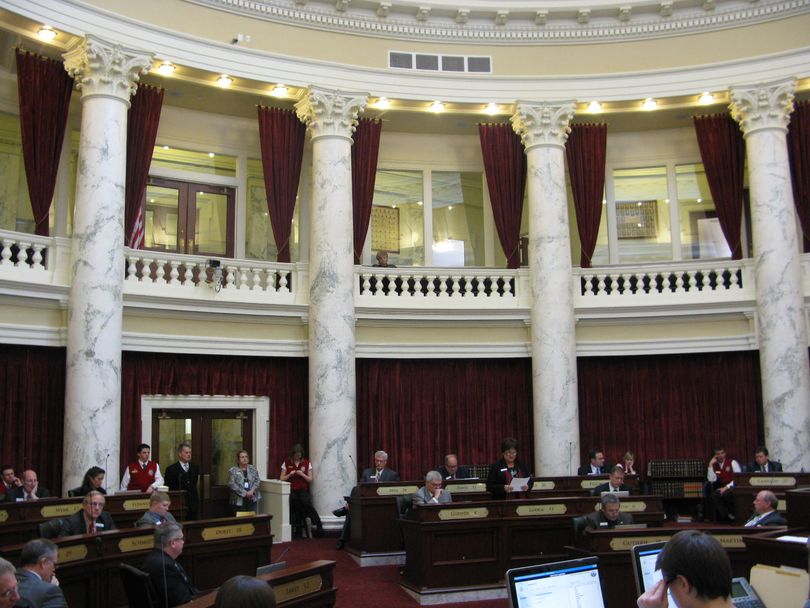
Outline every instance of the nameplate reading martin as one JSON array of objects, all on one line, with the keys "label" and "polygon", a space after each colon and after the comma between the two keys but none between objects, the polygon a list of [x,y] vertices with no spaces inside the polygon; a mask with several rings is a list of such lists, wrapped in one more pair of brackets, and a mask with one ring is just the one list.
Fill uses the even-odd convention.
[{"label": "nameplate reading martin", "polygon": [[606,482],[604,479],[585,479],[580,482],[581,488],[590,490]]},{"label": "nameplate reading martin", "polygon": [[9,516],[7,511],[5,510],[0,510],[0,523],[7,521]]},{"label": "nameplate reading martin", "polygon": [[555,482],[550,480],[535,480],[532,489],[534,491],[547,491],[554,490],[556,486]]},{"label": "nameplate reading martin", "polygon": [[85,559],[88,553],[86,545],[76,545],[74,546],[58,547],[58,562],[61,564]]},{"label": "nameplate reading martin", "polygon": [[725,549],[734,548],[746,548],[741,534],[711,534]]},{"label": "nameplate reading martin", "polygon": [[654,535],[651,536],[615,537],[610,540],[610,548],[614,551],[630,551],[633,546],[650,543],[659,542],[667,542],[672,536]]},{"label": "nameplate reading martin", "polygon": [[82,509],[82,505],[80,502],[56,505],[43,506],[40,511],[42,517],[45,518],[66,517],[72,515]]},{"label": "nameplate reading martin", "polygon": [[553,504],[531,505],[522,505],[516,508],[516,514],[519,516],[532,516],[555,515],[565,514],[567,511],[567,505],[560,503]]},{"label": "nameplate reading martin", "polygon": [[150,535],[121,539],[118,544],[119,551],[123,553],[151,549],[154,545],[154,537],[151,533]]},{"label": "nameplate reading martin", "polygon": [[125,511],[141,511],[148,510],[150,506],[150,501],[149,497],[144,499],[135,499],[127,500],[123,501],[122,506]]},{"label": "nameplate reading martin", "polygon": [[412,494],[418,491],[418,486],[385,486],[377,488],[377,496],[394,496],[401,495]]},{"label": "nameplate reading martin", "polygon": [[486,485],[483,483],[462,483],[458,484],[449,484],[446,488],[453,494],[482,492],[486,491]]},{"label": "nameplate reading martin", "polygon": [[770,487],[795,487],[797,482],[795,477],[790,476],[784,477],[758,476],[760,475],[752,476],[749,478],[749,482],[752,487],[763,487],[761,486]]},{"label": "nameplate reading martin", "polygon": [[252,524],[237,524],[232,525],[212,527],[204,529],[201,535],[204,541],[208,541],[215,540],[248,536],[253,536],[255,528]]},{"label": "nameplate reading martin", "polygon": [[276,596],[276,600],[278,604],[300,597],[318,592],[323,588],[323,580],[321,575],[312,575],[305,578],[273,586],[273,590]]},{"label": "nameplate reading martin", "polygon": [[488,508],[484,507],[479,507],[475,508],[445,508],[440,510],[438,516],[440,520],[455,520],[480,519],[488,517]]}]

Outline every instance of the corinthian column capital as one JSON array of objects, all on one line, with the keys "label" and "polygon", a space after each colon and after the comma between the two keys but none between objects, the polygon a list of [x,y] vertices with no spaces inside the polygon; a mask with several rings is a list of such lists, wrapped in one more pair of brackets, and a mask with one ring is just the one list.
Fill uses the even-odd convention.
[{"label": "corinthian column capital", "polygon": [[793,79],[756,85],[751,87],[735,87],[731,89],[730,94],[731,98],[730,109],[732,117],[740,124],[744,136],[761,129],[778,129],[786,131],[790,115],[794,108],[793,102],[796,83]]},{"label": "corinthian column capital", "polygon": [[65,68],[76,81],[76,88],[82,92],[82,98],[93,96],[104,96],[116,98],[129,103],[130,96],[135,92],[140,75],[146,73],[152,64],[153,55],[137,50],[124,48],[119,45],[110,43],[93,36],[87,36],[63,54]]},{"label": "corinthian column capital", "polygon": [[513,129],[521,138],[524,145],[527,150],[535,146],[543,145],[564,147],[570,128],[570,121],[575,111],[575,101],[553,103],[539,102],[517,101],[515,112],[511,119]]},{"label": "corinthian column capital", "polygon": [[326,136],[342,137],[350,140],[358,120],[358,114],[365,108],[368,98],[366,93],[347,93],[339,91],[332,91],[314,87],[310,87],[304,97],[295,104],[297,116],[307,127],[313,139]]}]

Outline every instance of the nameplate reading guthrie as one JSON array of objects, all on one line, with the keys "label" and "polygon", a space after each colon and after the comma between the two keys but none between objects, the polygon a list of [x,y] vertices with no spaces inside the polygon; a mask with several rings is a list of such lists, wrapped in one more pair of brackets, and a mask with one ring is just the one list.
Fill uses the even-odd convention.
[{"label": "nameplate reading guthrie", "polygon": [[616,537],[611,539],[609,544],[612,551],[629,551],[633,546],[650,543],[659,542],[667,542],[671,537],[669,536],[645,536],[641,537]]},{"label": "nameplate reading guthrie", "polygon": [[76,546],[58,547],[58,562],[63,564],[69,562],[81,560],[86,558],[88,551],[86,545],[74,545]]},{"label": "nameplate reading guthrie", "polygon": [[281,603],[303,596],[318,592],[323,588],[323,581],[321,575],[313,575],[302,579],[279,585],[273,586],[273,590],[275,593],[277,603]]},{"label": "nameplate reading guthrie", "polygon": [[42,518],[66,517],[72,515],[77,512],[82,508],[82,504],[79,502],[74,503],[55,505],[43,506],[40,511]]},{"label": "nameplate reading guthrie", "polygon": [[152,548],[154,544],[154,539],[153,535],[149,535],[145,536],[141,536],[122,539],[118,542],[119,551],[123,553],[147,549],[147,550]]},{"label": "nameplate reading guthrie", "polygon": [[137,499],[127,500],[123,501],[122,506],[125,511],[132,511],[136,510],[139,511],[148,510],[150,505],[150,499],[146,498],[147,499]]},{"label": "nameplate reading guthrie", "polygon": [[201,535],[204,541],[218,540],[222,539],[249,536],[254,535],[255,527],[251,524],[237,524],[232,525],[213,527],[204,529]]},{"label": "nameplate reading guthrie", "polygon": [[475,508],[451,508],[441,509],[439,512],[439,520],[456,520],[475,519],[486,518],[488,515],[488,509],[485,507],[479,507]]},{"label": "nameplate reading guthrie", "polygon": [[567,513],[567,506],[563,504],[554,503],[556,504],[528,505],[522,505],[516,508],[516,512],[518,516],[558,515]]},{"label": "nameplate reading guthrie", "polygon": [[779,487],[795,487],[797,482],[795,477],[790,476],[786,477],[778,477],[753,475],[749,478],[749,482],[752,487],[759,487],[763,486],[768,487],[774,486]]},{"label": "nameplate reading guthrie", "polygon": [[377,488],[377,492],[378,496],[393,496],[411,494],[415,493],[419,490],[417,486],[385,486]]}]

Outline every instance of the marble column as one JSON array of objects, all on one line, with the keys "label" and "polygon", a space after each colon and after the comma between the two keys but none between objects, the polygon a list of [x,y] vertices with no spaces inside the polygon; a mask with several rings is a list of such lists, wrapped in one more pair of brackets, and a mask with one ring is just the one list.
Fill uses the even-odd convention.
[{"label": "marble column", "polygon": [[780,460],[789,472],[810,468],[810,454],[806,448],[810,443],[810,366],[797,230],[786,140],[787,127],[793,107],[795,81],[788,80],[731,89],[731,115],[740,123],[746,143],[751,201],[757,304],[757,329],[760,360],[766,444],[773,458]]},{"label": "marble column", "polygon": [[314,506],[319,513],[329,514],[357,482],[355,346],[355,332],[351,164],[351,136],[357,122],[357,116],[367,102],[367,94],[355,94],[310,88],[305,97],[296,104],[297,116],[306,124],[312,140],[312,172],[309,244],[310,295],[309,316],[309,450],[315,473]]},{"label": "marble column", "polygon": [[529,229],[529,266],[532,295],[531,318],[531,342],[533,386],[534,469],[548,475],[575,475],[579,456],[579,435],[575,324],[572,289],[572,269],[565,173],[564,150],[575,106],[574,102],[548,103],[517,101],[515,113],[511,119],[514,130],[520,135],[526,149]]},{"label": "marble column", "polygon": [[77,88],[81,91],[82,113],[71,256],[71,282],[68,313],[63,479],[64,489],[79,485],[86,470],[95,464],[107,469],[107,487],[117,487],[120,476],[119,464],[122,316],[122,293],[124,274],[124,206],[127,109],[137,80],[152,64],[151,56],[89,36],[64,54],[66,70],[75,78]]}]

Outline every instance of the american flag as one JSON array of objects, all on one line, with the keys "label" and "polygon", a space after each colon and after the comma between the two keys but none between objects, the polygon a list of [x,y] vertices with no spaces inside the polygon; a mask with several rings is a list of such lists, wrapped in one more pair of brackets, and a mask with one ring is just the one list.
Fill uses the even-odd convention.
[{"label": "american flag", "polygon": [[137,214],[134,222],[133,223],[131,234],[129,240],[129,246],[133,249],[142,249],[143,247],[145,230],[144,231],[143,210],[143,204],[139,205]]}]

